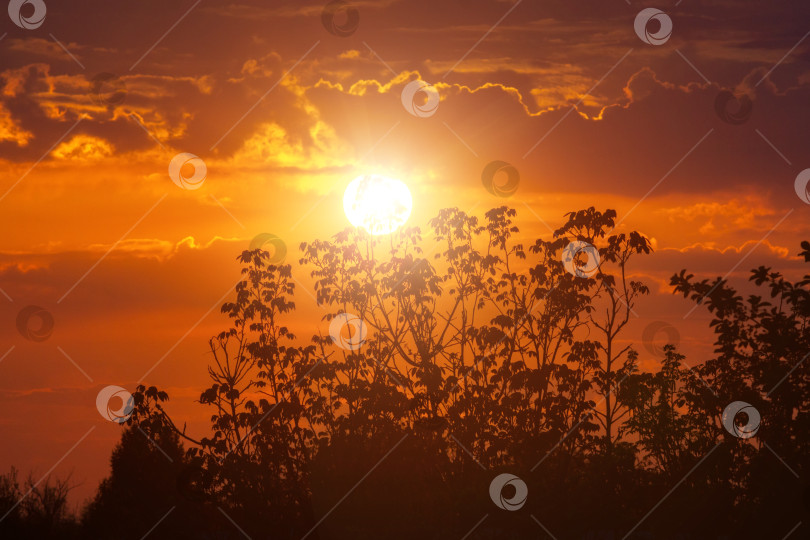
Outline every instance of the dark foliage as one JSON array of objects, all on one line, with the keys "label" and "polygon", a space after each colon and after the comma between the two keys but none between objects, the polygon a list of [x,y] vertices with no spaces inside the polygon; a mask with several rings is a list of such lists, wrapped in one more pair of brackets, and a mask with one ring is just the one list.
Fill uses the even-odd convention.
[{"label": "dark foliage", "polygon": [[[503,207],[488,211],[483,221],[455,209],[446,209],[430,222],[429,241],[415,227],[381,239],[353,230],[301,245],[301,265],[309,269],[324,321],[355,314],[368,331],[361,347],[358,335],[316,336],[303,343],[289,329],[295,288],[290,265],[271,265],[266,251],[245,251],[241,256],[243,279],[236,288],[236,298],[221,308],[231,321],[230,327],[211,339],[210,385],[198,400],[211,411],[211,432],[198,440],[185,433],[162,409],[169,396],[153,387],[137,389],[135,411],[112,459],[112,471],[81,520],[88,538],[138,538],[170,508],[174,508],[149,538],[360,539],[465,538],[585,538],[782,538],[798,521],[808,522],[810,361],[804,362],[810,350],[810,275],[794,284],[769,267],[753,270],[751,281],[764,295],[744,298],[723,279],[697,281],[684,270],[670,279],[675,291],[708,310],[716,337],[715,356],[690,368],[675,346],[667,345],[657,371],[639,372],[638,354],[625,335],[634,304],[649,288],[632,277],[631,259],[651,253],[649,241],[638,233],[615,233],[615,212],[590,209],[571,213],[552,239],[520,244],[514,210]],[[749,402],[762,414],[762,427],[753,439],[736,438],[720,423],[724,408],[733,401]],[[514,512],[498,509],[489,497],[490,482],[503,471],[516,475],[529,487],[526,505]],[[597,245],[600,264],[587,278],[576,275],[587,261],[565,261],[565,250],[573,241]],[[15,498],[6,488],[0,502]],[[810,243],[800,255],[810,261]]]}]

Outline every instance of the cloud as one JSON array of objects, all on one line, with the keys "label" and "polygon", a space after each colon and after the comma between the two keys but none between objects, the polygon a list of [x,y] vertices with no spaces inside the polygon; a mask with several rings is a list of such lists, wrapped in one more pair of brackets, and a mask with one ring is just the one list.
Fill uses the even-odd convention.
[{"label": "cloud", "polygon": [[[30,37],[27,39],[13,38],[9,38],[7,46],[15,55],[25,54],[26,56],[43,57],[51,61],[63,61],[69,63],[75,62],[55,41],[34,37]],[[78,51],[82,47],[75,43],[68,43],[66,45],[73,55],[79,57]]]},{"label": "cloud", "polygon": [[33,133],[29,131],[22,129],[13,119],[10,111],[0,103],[0,141],[10,141],[14,143],[19,147],[25,146],[33,137]]},{"label": "cloud", "polygon": [[78,135],[73,137],[68,141],[60,144],[53,150],[52,155],[58,159],[69,160],[83,162],[91,162],[99,160],[112,155],[115,152],[113,146],[103,139],[86,135]]}]

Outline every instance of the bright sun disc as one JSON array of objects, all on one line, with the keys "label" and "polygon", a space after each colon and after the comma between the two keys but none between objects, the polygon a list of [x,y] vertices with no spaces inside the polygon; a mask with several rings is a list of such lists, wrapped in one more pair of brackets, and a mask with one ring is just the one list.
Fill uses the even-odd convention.
[{"label": "bright sun disc", "polygon": [[405,223],[409,217],[412,210],[412,196],[407,186],[402,181],[378,175],[363,175],[354,179],[347,187],[344,194],[344,211],[351,224],[356,227],[363,227],[373,235],[379,235],[390,234]]}]

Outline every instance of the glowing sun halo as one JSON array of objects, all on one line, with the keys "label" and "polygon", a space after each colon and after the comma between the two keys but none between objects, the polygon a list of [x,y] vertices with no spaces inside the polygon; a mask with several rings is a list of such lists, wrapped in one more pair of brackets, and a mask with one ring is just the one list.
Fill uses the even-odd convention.
[{"label": "glowing sun halo", "polygon": [[346,216],[353,226],[364,228],[373,235],[379,235],[390,234],[405,223],[409,217],[412,210],[412,196],[407,186],[402,181],[378,175],[363,175],[352,180],[345,190],[343,203]]}]

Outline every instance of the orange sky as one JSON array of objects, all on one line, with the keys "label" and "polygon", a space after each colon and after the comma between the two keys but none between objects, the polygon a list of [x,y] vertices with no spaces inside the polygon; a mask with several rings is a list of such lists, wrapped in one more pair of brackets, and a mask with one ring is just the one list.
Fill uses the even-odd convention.
[{"label": "orange sky", "polygon": [[[798,0],[780,3],[763,12],[753,2],[688,0],[655,4],[632,1],[386,0],[355,2],[360,24],[344,38],[325,29],[322,2],[84,2],[78,5],[46,0],[47,14],[41,27],[25,30],[6,18],[0,32],[0,239],[0,470],[12,465],[44,475],[91,427],[92,431],[54,470],[61,475],[73,471],[77,502],[94,491],[121,430],[96,412],[95,395],[111,383],[132,390],[141,379],[170,391],[170,410],[200,434],[206,417],[193,403],[206,383],[207,338],[225,327],[217,309],[239,276],[235,256],[259,233],[274,233],[289,246],[287,262],[295,262],[300,241],[329,237],[348,225],[342,210],[342,190],[357,174],[376,173],[402,179],[411,189],[415,206],[409,224],[423,226],[441,207],[454,206],[479,214],[502,203],[515,206],[525,238],[549,237],[568,211],[591,206],[618,209],[622,231],[638,230],[651,237],[657,252],[634,269],[654,291],[638,305],[629,337],[638,341],[650,321],[665,320],[677,328],[691,364],[710,354],[705,314],[699,309],[683,320],[692,305],[670,294],[668,276],[684,267],[701,276],[727,275],[741,286],[753,266],[772,265],[794,275],[802,269],[794,256],[810,222],[810,208],[795,195],[794,179],[808,164],[810,112],[810,50],[804,38],[810,7]],[[672,38],[658,46],[643,42],[633,30],[636,13],[652,4],[666,12],[673,22]],[[519,189],[510,199],[497,198],[482,187],[481,170],[495,159],[511,163],[520,173]],[[299,284],[295,324],[305,335],[329,328],[310,295],[306,269],[293,268]],[[169,161],[183,151],[201,157],[208,175],[198,190],[181,190],[168,176]],[[27,341],[16,331],[16,314],[27,305],[43,306],[55,321],[52,337],[42,342]],[[434,114],[417,118],[402,105],[402,89],[418,78],[434,86],[441,100]],[[724,121],[714,109],[721,88],[750,96],[753,112],[736,126]],[[102,73],[115,74],[118,94],[95,95],[93,81]],[[348,26],[345,10],[334,19],[339,30]],[[643,361],[655,360],[640,346]]]}]

